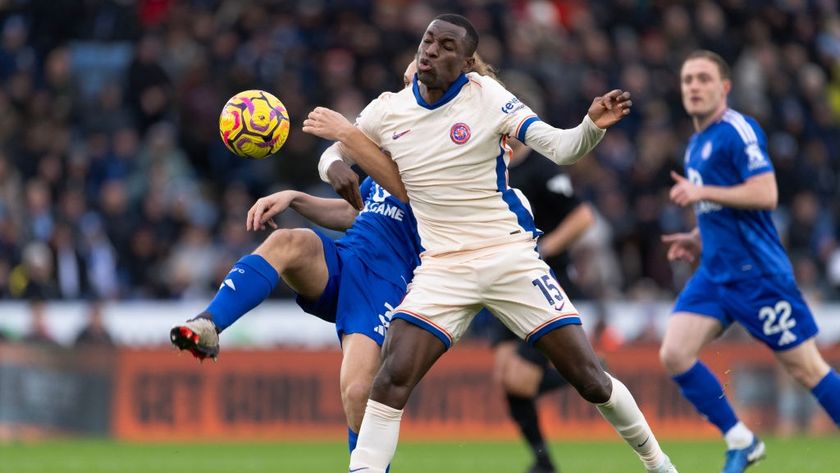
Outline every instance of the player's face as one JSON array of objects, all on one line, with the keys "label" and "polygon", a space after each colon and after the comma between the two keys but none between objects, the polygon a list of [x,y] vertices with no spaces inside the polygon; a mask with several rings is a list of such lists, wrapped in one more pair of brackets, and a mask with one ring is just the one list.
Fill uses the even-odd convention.
[{"label": "player's face", "polygon": [[407,87],[411,84],[414,74],[417,73],[417,67],[416,58],[410,62],[407,67],[404,73],[403,80],[404,78],[404,86]]},{"label": "player's face", "polygon": [[429,26],[425,32],[418,49],[417,62],[418,79],[428,87],[446,89],[464,71],[468,68],[469,62],[465,50],[465,44],[466,30],[462,27],[443,21],[435,20]]},{"label": "player's face", "polygon": [[726,103],[726,97],[731,87],[731,82],[721,78],[719,67],[716,63],[706,58],[695,58],[687,61],[683,64],[681,72],[681,89],[684,108],[691,117],[707,117],[719,111]]}]

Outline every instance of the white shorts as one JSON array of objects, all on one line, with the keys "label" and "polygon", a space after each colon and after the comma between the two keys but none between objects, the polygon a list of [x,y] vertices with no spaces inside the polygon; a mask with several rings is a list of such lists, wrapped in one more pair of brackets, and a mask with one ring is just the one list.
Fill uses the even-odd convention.
[{"label": "white shorts", "polygon": [[556,280],[547,264],[540,259],[533,240],[528,240],[438,256],[423,256],[421,264],[415,270],[414,277],[404,300],[394,311],[394,318],[402,319],[427,330],[441,340],[448,348],[464,334],[475,315],[484,307],[490,311],[514,333],[531,344],[550,331],[567,324],[581,324],[579,314]]}]

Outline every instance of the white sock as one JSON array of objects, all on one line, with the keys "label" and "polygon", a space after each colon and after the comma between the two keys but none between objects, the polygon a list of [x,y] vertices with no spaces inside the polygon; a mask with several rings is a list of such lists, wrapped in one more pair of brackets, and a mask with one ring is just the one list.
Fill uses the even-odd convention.
[{"label": "white sock", "polygon": [[352,452],[350,462],[350,472],[361,468],[366,473],[384,473],[395,453],[398,441],[400,422],[403,411],[392,408],[386,405],[372,400],[368,400],[365,412],[359,433],[356,449]]},{"label": "white sock", "polygon": [[647,469],[653,470],[661,466],[667,459],[630,392],[625,385],[615,378],[607,374],[612,380],[612,391],[609,401],[596,406],[606,420],[610,422],[623,439],[634,449]]},{"label": "white sock", "polygon": [[752,443],[755,436],[740,420],[736,425],[731,428],[725,433],[724,438],[727,444],[728,449],[741,449],[749,447]]}]

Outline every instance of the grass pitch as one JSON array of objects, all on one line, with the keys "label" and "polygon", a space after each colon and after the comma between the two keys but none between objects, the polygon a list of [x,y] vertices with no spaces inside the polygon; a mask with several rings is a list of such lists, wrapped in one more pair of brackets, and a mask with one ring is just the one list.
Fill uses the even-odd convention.
[{"label": "grass pitch", "polygon": [[[0,444],[0,473],[155,473],[175,472],[226,473],[343,473],[347,471],[346,445],[337,442],[188,444],[123,443],[108,441],[85,440],[81,441],[55,441],[27,444]],[[403,442],[400,446],[392,468],[393,473],[522,473],[530,461],[524,445],[517,443],[492,443],[467,441],[440,443]],[[824,438],[766,439],[769,458],[749,469],[748,473],[834,473],[840,471],[840,436]],[[552,444],[552,453],[565,473],[631,473],[644,471],[629,447],[616,442],[565,442]],[[670,441],[662,443],[681,473],[717,473],[723,462],[723,443],[719,441]]]}]

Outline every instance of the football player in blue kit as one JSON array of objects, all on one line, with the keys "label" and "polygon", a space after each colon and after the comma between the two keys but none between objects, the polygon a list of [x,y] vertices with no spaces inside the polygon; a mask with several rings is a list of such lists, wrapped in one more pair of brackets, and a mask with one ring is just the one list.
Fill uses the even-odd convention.
[{"label": "football player in blue kit", "polygon": [[[408,205],[393,196],[368,177],[357,188],[363,201],[360,211],[342,198],[325,199],[294,191],[281,191],[258,200],[248,212],[246,227],[253,232],[268,227],[276,228],[253,253],[240,259],[225,277],[216,295],[203,313],[170,331],[171,342],[178,348],[189,351],[199,359],[216,358],[219,352],[218,334],[267,298],[281,278],[297,295],[297,302],[303,310],[336,325],[343,355],[340,377],[341,398],[347,419],[350,450],[353,451],[373,378],[379,366],[380,349],[390,322],[391,311],[403,298],[415,268],[419,263],[420,243],[413,214]],[[310,229],[278,229],[272,218],[290,208],[321,227],[347,232],[341,239],[333,240],[319,231]],[[333,183],[359,182],[355,173],[344,161],[335,161],[326,170],[326,177]]]},{"label": "football player in blue kit", "polygon": [[824,361],[813,340],[819,329],[795,282],[792,269],[771,218],[771,211],[777,206],[777,187],[772,164],[767,154],[766,137],[755,120],[728,108],[727,96],[731,88],[729,67],[717,53],[701,50],[689,55],[682,65],[680,76],[683,105],[693,120],[696,132],[690,139],[685,156],[685,177],[672,172],[675,183],[670,192],[670,200],[681,206],[694,205],[698,226],[690,232],[663,236],[663,241],[669,245],[668,259],[700,264],[677,299],[660,351],[661,361],[687,398],[704,417],[721,431],[728,446],[723,473],[739,473],[764,456],[765,445],[737,418],[717,378],[698,358],[702,349],[721,334],[733,322],[739,322],[754,337],[769,347],[786,371],[811,392],[835,423],[840,425],[840,375]]}]

